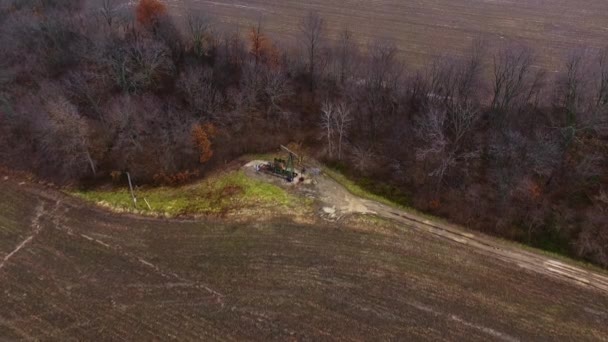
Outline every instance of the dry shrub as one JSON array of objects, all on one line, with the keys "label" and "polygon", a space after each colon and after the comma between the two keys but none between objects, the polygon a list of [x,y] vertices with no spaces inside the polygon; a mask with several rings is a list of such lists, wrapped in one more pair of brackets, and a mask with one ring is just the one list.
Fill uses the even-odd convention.
[{"label": "dry shrub", "polygon": [[536,203],[541,197],[543,193],[541,186],[534,180],[529,177],[525,177],[525,178],[521,180],[513,190],[513,194],[515,198],[528,204]]},{"label": "dry shrub", "polygon": [[376,156],[371,148],[366,148],[355,146],[352,150],[351,161],[355,169],[365,175],[369,175],[374,164]]},{"label": "dry shrub", "polygon": [[154,182],[158,185],[162,185],[171,186],[181,185],[189,182],[200,175],[199,171],[195,170],[191,171],[186,169],[185,171],[169,174],[163,172],[153,175]]},{"label": "dry shrub", "polygon": [[203,164],[210,160],[213,155],[212,144],[212,139],[217,135],[217,130],[213,124],[207,123],[202,125],[198,124],[194,125],[192,132],[192,136],[194,144],[199,154],[199,162]]},{"label": "dry shrub", "polygon": [[606,267],[608,267],[608,225],[605,223],[608,222],[608,193],[601,189],[599,194],[593,197],[594,208],[587,210],[586,219],[576,242],[577,250],[578,255],[586,258]]},{"label": "dry shrub", "polygon": [[111,177],[113,182],[116,183],[118,183],[122,175],[122,172],[120,171],[112,171],[110,174]]}]

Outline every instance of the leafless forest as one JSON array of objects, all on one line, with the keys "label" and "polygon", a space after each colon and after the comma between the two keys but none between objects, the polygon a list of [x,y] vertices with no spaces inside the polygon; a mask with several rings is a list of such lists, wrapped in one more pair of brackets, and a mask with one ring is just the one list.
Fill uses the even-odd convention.
[{"label": "leafless forest", "polygon": [[139,182],[170,184],[184,182],[240,154],[272,150],[282,143],[300,143],[312,154],[347,173],[367,187],[406,204],[480,230],[608,266],[608,50],[595,47],[573,49],[559,58],[558,72],[547,72],[538,66],[545,57],[524,41],[494,42],[474,38],[465,54],[427,59],[422,68],[410,68],[397,54],[396,36],[364,41],[346,27],[327,40],[328,19],[313,11],[302,18],[289,44],[267,32],[263,21],[248,27],[216,28],[214,17],[194,10],[175,22],[162,2],[142,0],[132,6],[119,5],[117,1],[103,0],[93,8],[72,0],[8,0],[0,4],[0,161],[8,167],[29,171],[55,182],[74,183],[108,179],[113,171],[130,171]]}]

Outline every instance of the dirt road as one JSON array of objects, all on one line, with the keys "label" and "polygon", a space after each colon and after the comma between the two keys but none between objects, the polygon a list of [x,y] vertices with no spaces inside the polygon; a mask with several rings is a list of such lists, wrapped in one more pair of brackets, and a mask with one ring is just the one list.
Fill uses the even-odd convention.
[{"label": "dirt road", "polygon": [[500,240],[466,230],[460,227],[431,221],[427,218],[373,201],[360,198],[350,193],[342,186],[326,176],[317,177],[319,194],[323,202],[335,209],[339,216],[353,213],[372,214],[404,224],[410,227],[462,245],[466,248],[474,250],[481,254],[507,262],[515,264],[521,268],[592,288],[608,295],[608,276],[575,266],[540,254],[527,251]]}]

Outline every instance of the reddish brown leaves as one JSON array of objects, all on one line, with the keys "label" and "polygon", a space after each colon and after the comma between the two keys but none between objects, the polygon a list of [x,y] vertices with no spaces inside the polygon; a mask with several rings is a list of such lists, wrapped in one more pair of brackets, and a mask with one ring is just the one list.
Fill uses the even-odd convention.
[{"label": "reddish brown leaves", "polygon": [[217,132],[215,126],[209,123],[203,124],[195,124],[192,130],[192,135],[193,141],[199,153],[199,162],[203,164],[210,160],[213,155],[212,144],[211,140],[214,138]]},{"label": "reddish brown leaves", "polygon": [[166,8],[164,4],[158,0],[139,0],[138,4],[136,8],[136,14],[137,22],[142,25],[146,27],[150,27],[155,25],[162,16],[166,15]]},{"label": "reddish brown leaves", "polygon": [[280,63],[280,52],[278,48],[262,33],[259,27],[258,28],[252,27],[249,34],[249,38],[251,46],[250,49],[250,54],[255,58],[256,65],[259,63],[268,65],[272,67],[277,67]]},{"label": "reddish brown leaves", "polygon": [[184,184],[199,176],[201,174],[196,170],[192,171],[188,170],[171,174],[163,172],[154,175],[153,179],[156,184],[159,185],[175,186]]}]

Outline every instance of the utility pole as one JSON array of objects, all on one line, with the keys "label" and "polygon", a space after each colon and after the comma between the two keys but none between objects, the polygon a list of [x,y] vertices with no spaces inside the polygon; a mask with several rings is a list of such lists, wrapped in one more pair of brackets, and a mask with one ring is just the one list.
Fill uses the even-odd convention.
[{"label": "utility pole", "polygon": [[128,179],[128,181],[134,205],[135,209],[137,206],[137,200],[134,194],[134,192],[131,179],[130,174],[129,172],[126,172]]}]

